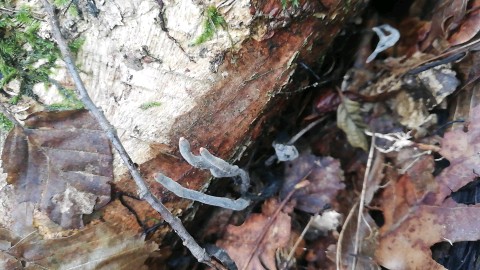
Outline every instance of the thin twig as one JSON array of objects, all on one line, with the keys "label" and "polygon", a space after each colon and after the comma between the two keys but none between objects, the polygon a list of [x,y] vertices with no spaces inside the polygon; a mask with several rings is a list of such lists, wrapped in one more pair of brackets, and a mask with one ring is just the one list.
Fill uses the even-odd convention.
[{"label": "thin twig", "polygon": [[263,242],[268,231],[271,226],[275,221],[281,211],[286,204],[297,190],[302,188],[310,184],[310,183],[306,178],[310,175],[311,171],[309,171],[302,179],[299,183],[295,185],[294,189],[291,190],[284,199],[278,207],[265,226],[262,231],[254,245],[254,249],[250,252],[249,256],[245,264],[242,269],[243,270],[249,269],[249,265],[254,256],[256,255],[260,246]]},{"label": "thin twig", "polygon": [[288,267],[291,260],[292,259],[295,252],[301,241],[304,237],[307,232],[310,228],[314,221],[319,215],[319,213],[318,211],[315,215],[310,217],[310,219],[300,235],[297,239],[290,251],[286,259],[282,264],[280,268],[282,270],[286,270]]},{"label": "thin twig", "polygon": [[340,266],[344,264],[342,264],[342,250],[343,246],[342,245],[347,229],[347,227],[353,218],[357,208],[359,202],[357,201],[352,207],[347,216],[345,220],[338,238],[336,248],[336,269],[339,270],[344,269]]},{"label": "thin twig", "polygon": [[358,252],[359,248],[360,234],[360,230],[362,219],[365,200],[365,196],[370,172],[375,148],[375,142],[376,134],[373,132],[371,145],[367,162],[366,170],[364,176],[362,190],[358,207],[358,212],[357,225],[356,229],[353,254],[354,254],[352,266],[352,270],[355,270],[356,266]]},{"label": "thin twig", "polygon": [[80,99],[95,118],[104,131],[114,147],[117,151],[131,174],[138,188],[139,197],[147,202],[156,210],[160,213],[163,218],[173,229],[182,240],[183,244],[190,250],[192,254],[198,261],[211,266],[218,264],[213,261],[203,248],[198,245],[194,239],[185,228],[179,218],[175,217],[156,197],[151,194],[145,181],[142,177],[120,141],[115,129],[106,118],[103,113],[93,102],[89,96],[87,91],[73,62],[70,51],[64,39],[61,34],[58,19],[55,14],[54,10],[48,0],[43,0],[43,4],[48,16],[54,38],[56,40],[70,74],[75,83]]}]

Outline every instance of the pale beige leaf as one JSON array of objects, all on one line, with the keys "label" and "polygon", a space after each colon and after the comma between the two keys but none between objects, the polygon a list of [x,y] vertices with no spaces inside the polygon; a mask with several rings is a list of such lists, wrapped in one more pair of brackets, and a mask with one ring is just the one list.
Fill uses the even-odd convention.
[{"label": "pale beige leaf", "polygon": [[351,100],[343,96],[342,103],[338,106],[337,113],[337,124],[339,128],[343,130],[346,134],[348,140],[352,146],[361,148],[366,152],[368,148],[368,144],[366,136],[364,133],[364,124],[360,115],[360,103]]},{"label": "pale beige leaf", "polygon": [[9,255],[26,262],[26,268],[51,269],[135,269],[139,270],[144,268],[143,264],[150,253],[157,249],[157,245],[152,242],[144,242],[144,236],[128,231],[120,231],[116,228],[110,225],[104,223],[93,226],[84,229],[71,236],[57,239],[45,239],[39,234],[35,232],[23,239],[5,252]]}]

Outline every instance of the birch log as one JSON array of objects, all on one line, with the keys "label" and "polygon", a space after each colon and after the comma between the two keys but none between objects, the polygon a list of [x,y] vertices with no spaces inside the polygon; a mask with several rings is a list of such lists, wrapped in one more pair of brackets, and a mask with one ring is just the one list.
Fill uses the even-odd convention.
[{"label": "birch log", "polygon": [[[66,12],[60,21],[66,38],[81,37],[86,41],[77,56],[77,64],[90,95],[116,128],[124,145],[150,185],[153,193],[169,206],[178,216],[192,203],[177,198],[162,188],[153,178],[159,171],[188,188],[202,190],[208,186],[210,177],[207,173],[193,168],[181,159],[178,150],[178,139],[183,136],[190,141],[193,150],[204,147],[217,156],[233,162],[241,156],[261,133],[264,123],[287,105],[286,95],[279,94],[294,89],[295,83],[291,81],[299,60],[311,65],[320,59],[346,22],[359,14],[366,1],[312,0],[301,1],[298,9],[288,4],[287,10],[282,9],[281,0],[215,0],[207,1],[185,0],[78,0],[83,16],[73,16]],[[103,220],[121,231],[138,231],[139,227],[133,215],[121,204],[113,202],[102,211]],[[195,41],[203,32],[208,7],[215,7],[227,23],[227,28],[217,27],[212,39],[194,46]],[[117,157],[115,164],[115,190],[136,194],[136,187]],[[128,200],[143,220],[158,216],[146,203]],[[45,104],[56,102],[55,91],[38,86],[35,90]],[[73,83],[64,68],[59,68],[52,77],[64,86],[73,88]],[[3,227],[14,226],[15,217],[7,216],[1,220]],[[153,102],[161,105],[142,110],[142,105]],[[156,240],[161,240],[168,228],[159,230]],[[99,13],[92,12],[92,2],[96,3]],[[7,202],[2,212],[13,206]],[[43,34],[48,35],[49,29],[44,27]],[[41,7],[33,0],[30,5]]]}]

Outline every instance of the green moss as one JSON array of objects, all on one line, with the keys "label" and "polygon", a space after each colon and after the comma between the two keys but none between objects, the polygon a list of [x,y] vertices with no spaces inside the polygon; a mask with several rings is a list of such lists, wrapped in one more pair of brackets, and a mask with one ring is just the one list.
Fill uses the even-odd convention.
[{"label": "green moss", "polygon": [[78,0],[54,0],[53,3],[54,5],[60,9],[67,9],[68,13],[75,17],[79,16],[80,12],[78,6]]},{"label": "green moss", "polygon": [[32,89],[34,85],[40,82],[47,82],[50,73],[60,55],[59,51],[52,41],[44,39],[37,34],[39,29],[40,24],[38,20],[34,18],[29,8],[25,6],[16,9],[10,1],[3,1],[0,4],[11,10],[16,10],[16,12],[8,13],[6,12],[0,13],[0,74],[1,72],[0,89],[13,80],[17,79],[20,83],[19,96],[11,100],[12,104],[18,102],[22,95],[26,95],[37,98],[33,93]]},{"label": "green moss", "polygon": [[221,14],[215,6],[210,6],[206,9],[205,13],[205,17],[202,34],[195,40],[194,45],[198,45],[203,43],[213,38],[214,35],[219,27],[220,27],[226,30],[227,28],[227,24],[225,20]]},{"label": "green moss", "polygon": [[7,132],[11,130],[12,129],[14,125],[13,124],[6,116],[0,113],[0,130],[3,131]]},{"label": "green moss", "polygon": [[59,93],[64,97],[64,101],[60,103],[50,104],[52,105],[47,106],[47,110],[52,111],[70,110],[77,109],[82,109],[84,106],[82,102],[78,99],[74,91],[71,89],[60,87],[59,89]]},{"label": "green moss", "polygon": [[296,8],[300,7],[299,6],[299,0],[281,0],[282,8],[285,9],[287,8],[289,3],[291,3],[292,6]]},{"label": "green moss", "polygon": [[70,41],[68,45],[70,50],[73,54],[77,54],[78,52],[85,42],[85,38],[81,37],[79,37],[75,39],[71,41]]},{"label": "green moss", "polygon": [[[38,34],[40,23],[33,15],[29,7],[24,6],[17,8],[13,3],[14,1],[0,1],[0,5],[11,10],[15,10],[15,12],[0,12],[0,89],[15,79],[19,81],[19,95],[12,98],[9,103],[16,104],[25,95],[29,96],[35,99],[39,98],[33,92],[33,86],[38,83],[49,84],[49,76],[55,66],[55,62],[60,58],[60,53],[55,43],[50,40],[42,38]],[[85,42],[85,38],[78,38],[68,43],[71,50],[74,55]],[[54,4],[61,5],[68,5],[71,0],[56,0]],[[71,103],[77,108],[78,104]]]},{"label": "green moss", "polygon": [[70,0],[54,0],[53,2],[55,6],[60,7],[62,7],[67,5],[72,1]]},{"label": "green moss", "polygon": [[155,107],[161,106],[161,103],[159,102],[148,102],[141,104],[139,108],[143,110],[146,110],[150,108]]}]

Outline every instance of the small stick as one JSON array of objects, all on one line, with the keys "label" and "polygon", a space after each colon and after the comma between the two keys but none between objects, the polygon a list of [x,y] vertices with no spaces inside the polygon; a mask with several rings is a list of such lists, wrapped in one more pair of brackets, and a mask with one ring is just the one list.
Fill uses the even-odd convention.
[{"label": "small stick", "polygon": [[315,215],[310,217],[310,219],[300,235],[297,239],[289,253],[285,261],[286,262],[283,262],[281,267],[279,268],[282,270],[286,270],[288,267],[289,263],[291,260],[297,248],[301,241],[304,237],[311,225],[314,221],[319,215],[318,211]]},{"label": "small stick", "polygon": [[336,269],[340,270],[341,269],[342,249],[342,243],[344,239],[346,232],[346,228],[353,218],[359,203],[358,200],[352,207],[347,216],[345,220],[340,233],[337,241],[336,252]]},{"label": "small stick", "polygon": [[160,213],[163,218],[173,229],[182,240],[183,244],[190,250],[192,254],[199,262],[204,263],[210,266],[218,265],[210,257],[203,248],[199,246],[194,239],[185,228],[179,218],[174,216],[156,197],[151,194],[145,181],[129,156],[119,139],[115,129],[109,122],[102,111],[95,105],[89,96],[87,91],[75,66],[68,46],[61,34],[59,23],[53,8],[48,0],[43,0],[43,6],[47,13],[52,30],[53,35],[57,43],[70,74],[75,83],[80,99],[96,119],[119,154],[130,172],[138,188],[139,197],[147,202],[156,210]]},{"label": "small stick", "polygon": [[255,244],[255,248],[251,252],[248,258],[246,263],[242,269],[243,270],[249,269],[248,268],[248,267],[251,261],[257,252],[265,237],[271,225],[273,224],[280,212],[293,195],[297,190],[306,186],[310,184],[310,183],[306,178],[310,175],[311,171],[309,171],[302,179],[302,181],[301,181],[295,185],[294,189],[291,190],[284,199],[281,203],[268,222],[263,229]]},{"label": "small stick", "polygon": [[[369,176],[371,169],[373,157],[375,150],[375,141],[376,135],[373,131],[372,139],[366,169],[364,176],[362,190],[358,207],[358,213],[357,226],[355,236],[354,249],[353,254],[357,255],[359,248],[360,228],[362,220],[365,201],[365,197]],[[357,256],[355,256],[353,258],[352,270],[356,269]]]}]

